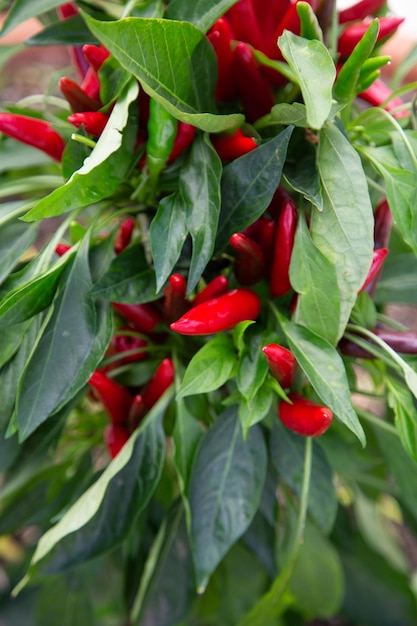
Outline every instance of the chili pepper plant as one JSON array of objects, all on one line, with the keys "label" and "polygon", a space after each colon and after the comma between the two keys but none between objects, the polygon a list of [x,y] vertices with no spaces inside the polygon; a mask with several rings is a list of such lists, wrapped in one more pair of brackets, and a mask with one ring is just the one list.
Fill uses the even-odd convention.
[{"label": "chili pepper plant", "polygon": [[16,0],[10,4],[2,36],[32,16],[44,26],[25,46],[64,46],[71,62],[50,76],[47,92],[3,104],[0,114],[0,430],[0,532],[4,547],[0,611],[9,624],[39,624],[162,626],[286,626],[325,624],[364,626],[416,625],[417,561],[417,333],[394,315],[401,305],[417,305],[417,143],[414,84],[404,84],[401,66],[389,85],[382,77],[389,59],[382,46],[401,23],[384,0],[362,0],[342,11],[332,0],[184,0],[104,1]]}]

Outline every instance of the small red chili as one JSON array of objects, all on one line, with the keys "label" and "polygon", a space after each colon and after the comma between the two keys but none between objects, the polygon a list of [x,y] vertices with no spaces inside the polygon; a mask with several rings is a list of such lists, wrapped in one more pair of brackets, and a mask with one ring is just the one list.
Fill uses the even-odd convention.
[{"label": "small red chili", "polygon": [[133,217],[128,217],[121,223],[116,234],[114,245],[114,250],[117,255],[121,253],[130,243],[135,226],[135,221]]},{"label": "small red chili", "polygon": [[189,124],[179,121],[177,131],[171,153],[168,158],[167,164],[169,164],[176,160],[180,155],[184,153],[191,144],[194,139],[196,132],[196,128]]},{"label": "small red chili", "polygon": [[143,403],[146,409],[151,409],[163,394],[174,381],[174,366],[172,360],[169,358],[165,358],[160,364],[151,379],[142,392]]},{"label": "small red chili", "polygon": [[273,298],[282,296],[289,292],[291,288],[289,276],[289,271],[297,223],[298,215],[297,209],[293,201],[286,203],[281,212],[276,226],[272,268],[271,267],[270,286],[270,293]]},{"label": "small red chili", "polygon": [[235,289],[192,308],[178,320],[169,326],[174,331],[186,335],[206,335],[216,333],[234,328],[240,322],[247,320],[253,320],[257,318],[261,309],[261,303],[257,294],[249,289]]},{"label": "small red chili", "polygon": [[250,122],[254,122],[263,116],[269,113],[275,102],[272,90],[267,80],[262,74],[254,56],[252,49],[245,43],[239,42],[234,50],[233,65],[237,89],[242,102],[244,112],[247,118]]},{"label": "small red chili", "polygon": [[101,370],[95,370],[88,382],[97,393],[113,424],[123,424],[127,423],[132,399],[130,393],[121,385],[107,376]]},{"label": "small red chili", "polygon": [[62,137],[51,126],[48,122],[38,118],[12,113],[4,112],[0,114],[0,132],[1,132],[25,144],[41,150],[57,161],[61,161],[63,152],[65,148],[65,143]]},{"label": "small red chili", "polygon": [[172,274],[168,280],[168,283],[164,290],[163,312],[165,320],[169,323],[176,320],[188,310],[189,306],[186,297],[186,291],[187,285],[186,280],[181,274]]},{"label": "small red chili", "polygon": [[235,233],[230,238],[229,242],[236,252],[234,267],[234,272],[237,279],[240,284],[246,286],[254,285],[263,278],[265,271],[265,259],[261,246],[253,240],[242,233]]},{"label": "small red chili", "polygon": [[114,309],[120,313],[140,332],[146,333],[154,330],[161,320],[161,314],[150,304],[134,304],[112,303]]},{"label": "small red chili", "polygon": [[378,204],[375,210],[374,217],[374,249],[383,248],[387,248],[390,240],[391,229],[392,225],[392,214],[386,198],[383,198]]},{"label": "small red chili", "polygon": [[61,77],[59,81],[59,88],[70,106],[71,110],[75,113],[80,113],[90,111],[96,111],[102,106],[99,100],[91,98],[76,82],[66,77]]},{"label": "small red chili", "polygon": [[103,113],[96,111],[90,111],[86,112],[71,113],[68,117],[68,121],[76,127],[79,128],[83,125],[86,132],[96,137],[100,136],[104,130],[109,118],[109,116]]},{"label": "small red chili", "polygon": [[[370,24],[365,21],[360,22],[352,23],[345,28],[338,39],[338,51],[341,58],[343,59],[349,56],[353,50],[365,33]],[[378,42],[393,34],[404,20],[404,18],[390,16],[379,18],[379,31],[377,41]]]},{"label": "small red chili", "polygon": [[101,67],[105,60],[110,56],[110,52],[102,45],[98,46],[90,44],[85,44],[82,48],[83,53],[90,64],[97,72]]},{"label": "small red chili", "polygon": [[233,76],[233,59],[232,42],[235,38],[234,34],[227,20],[223,17],[216,21],[210,30],[207,36],[217,56],[218,68],[217,80],[215,94],[216,100],[222,102],[226,102],[234,99],[236,92]]},{"label": "small red chili", "polygon": [[262,350],[266,356],[270,373],[280,384],[284,389],[289,388],[293,385],[297,366],[296,360],[292,352],[286,348],[276,343],[264,346]]},{"label": "small red chili", "polygon": [[373,257],[372,262],[367,276],[362,286],[358,292],[359,293],[365,290],[369,292],[368,290],[369,286],[373,283],[372,287],[375,287],[375,280],[381,271],[384,260],[388,253],[388,248],[381,248],[373,251]]},{"label": "small red chili", "polygon": [[119,453],[129,438],[130,434],[129,430],[124,426],[117,424],[109,424],[105,427],[103,435],[105,443],[108,451],[112,459],[116,457]]},{"label": "small red chili", "polygon": [[229,287],[228,279],[223,275],[219,275],[211,281],[198,293],[197,293],[192,302],[191,305],[193,307],[197,306],[207,301],[220,296],[227,292]]},{"label": "small red chili", "polygon": [[253,138],[245,136],[240,129],[239,129],[232,134],[228,133],[223,133],[211,135],[211,142],[221,160],[224,161],[231,161],[250,152],[259,146]]},{"label": "small red chili", "polygon": [[311,437],[316,437],[320,436],[326,432],[332,423],[333,414],[330,408],[319,405],[311,401],[296,393],[290,393],[288,396],[292,403],[290,403],[284,400],[280,401],[278,408],[278,415],[283,424],[292,431],[300,435]]},{"label": "small red chili", "polygon": [[377,14],[385,4],[386,0],[361,0],[353,5],[338,12],[338,20],[340,25],[351,21],[362,20],[369,16],[373,16]]}]

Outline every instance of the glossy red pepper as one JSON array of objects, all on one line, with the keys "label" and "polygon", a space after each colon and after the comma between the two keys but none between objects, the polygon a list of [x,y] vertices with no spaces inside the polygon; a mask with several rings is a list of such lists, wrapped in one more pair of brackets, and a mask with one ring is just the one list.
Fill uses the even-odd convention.
[{"label": "glossy red pepper", "polygon": [[229,239],[230,244],[236,252],[234,266],[234,272],[237,279],[240,284],[246,286],[250,286],[255,284],[261,280],[264,276],[265,270],[265,260],[262,249],[259,244],[242,233],[235,233]]},{"label": "glossy red pepper", "polygon": [[160,364],[151,379],[142,392],[142,397],[144,405],[148,410],[152,408],[163,394],[174,381],[174,366],[172,360],[169,358],[165,358]]},{"label": "glossy red pepper", "polygon": [[278,53],[277,42],[275,38],[275,32],[277,28],[291,4],[291,0],[253,0],[253,5],[260,31],[262,34],[263,46],[262,51],[271,58],[276,58]]},{"label": "glossy red pepper", "polygon": [[[119,333],[113,336],[110,345],[110,352],[114,354],[119,354],[121,357],[117,364],[123,364],[141,361],[147,358],[148,354],[145,348],[149,345],[146,340],[139,336],[132,334],[132,329],[128,327],[120,328],[120,335]],[[135,351],[135,353],[129,354],[125,354],[123,353]],[[128,334],[122,334],[123,331],[129,331]]]},{"label": "glossy red pepper", "polygon": [[186,279],[180,274],[172,274],[168,280],[168,283],[164,290],[163,312],[165,320],[169,323],[175,321],[185,313],[189,307],[186,297],[186,290],[187,286]]},{"label": "glossy red pepper", "polygon": [[[360,21],[362,22],[352,23],[346,27],[341,34],[338,40],[338,50],[339,54],[342,59],[348,57],[368,29],[369,25],[366,21]],[[377,39],[377,43],[394,34],[398,27],[404,20],[404,18],[395,17],[389,16],[391,17],[383,17],[379,18],[379,31]]]},{"label": "glossy red pepper", "polygon": [[391,232],[392,220],[392,214],[386,198],[384,198],[378,203],[374,213],[374,247],[375,249],[388,247]]},{"label": "glossy red pepper", "polygon": [[113,308],[120,313],[127,320],[140,332],[147,333],[153,331],[160,322],[161,320],[161,316],[157,309],[150,304],[135,304],[113,303]]},{"label": "glossy red pepper", "polygon": [[410,114],[406,109],[399,109],[404,106],[404,102],[398,97],[393,97],[387,103],[386,101],[392,95],[392,91],[382,80],[377,79],[364,91],[357,96],[374,106],[379,106],[383,105],[383,108],[388,111],[392,111],[398,108],[398,111],[394,111],[393,116],[398,118],[402,117],[406,117]]},{"label": "glossy red pepper", "polygon": [[117,255],[121,253],[129,244],[131,240],[135,226],[135,221],[133,217],[128,217],[121,223],[116,234],[114,245],[114,250]]},{"label": "glossy red pepper", "polygon": [[291,404],[283,400],[279,402],[278,411],[278,415],[283,424],[292,431],[300,435],[311,437],[318,437],[325,433],[331,425],[333,416],[331,409],[317,404],[296,393],[290,393],[288,396],[292,403]]},{"label": "glossy red pepper", "polygon": [[130,434],[129,430],[124,426],[117,424],[107,424],[104,430],[103,437],[110,456],[113,460],[119,453],[129,438]]},{"label": "glossy red pepper", "polygon": [[131,430],[135,430],[145,415],[147,410],[144,403],[143,398],[141,394],[136,394],[133,399],[130,408],[128,420],[129,426]]},{"label": "glossy red pepper", "polygon": [[374,16],[382,9],[386,2],[386,0],[361,0],[353,5],[338,12],[338,18],[339,24],[343,24],[352,21],[362,20],[370,16]]},{"label": "glossy red pepper", "polygon": [[54,130],[48,122],[40,119],[13,113],[2,112],[0,115],[0,132],[1,132],[25,144],[41,150],[57,161],[61,162],[63,152],[65,148],[65,142],[58,132]]},{"label": "glossy red pepper", "polygon": [[129,414],[130,407],[132,400],[130,393],[121,385],[107,376],[105,373],[99,370],[95,370],[88,382],[89,384],[96,392],[107,412],[113,424],[123,424],[127,423]]},{"label": "glossy red pepper", "polygon": [[239,129],[232,134],[228,133],[211,134],[211,142],[217,153],[222,161],[231,161],[250,152],[259,146],[253,138],[245,136],[240,129]]},{"label": "glossy red pepper", "polygon": [[367,276],[363,284],[358,293],[360,293],[365,290],[369,292],[369,287],[372,283],[375,288],[375,280],[381,271],[384,260],[388,253],[388,248],[380,248],[375,250],[374,249],[372,262]]},{"label": "glossy red pepper", "polygon": [[93,100],[98,101],[101,105],[100,94],[101,84],[99,79],[97,73],[93,67],[89,67],[89,68],[81,84],[81,89]]},{"label": "glossy red pepper", "polygon": [[176,160],[180,155],[184,153],[191,144],[195,137],[196,131],[195,127],[189,124],[179,121],[178,124],[177,133],[174,142],[173,147],[168,159],[167,164],[169,164]]},{"label": "glossy red pepper", "polygon": [[71,113],[66,119],[77,128],[79,128],[83,125],[86,132],[97,137],[99,137],[103,131],[108,121],[109,116],[103,113],[96,111],[90,111],[86,112]]},{"label": "glossy red pepper", "polygon": [[271,270],[273,257],[275,233],[275,223],[271,218],[261,217],[258,221],[258,231],[256,239],[262,249],[265,260],[266,275],[269,276]]},{"label": "glossy red pepper", "polygon": [[55,252],[58,256],[62,256],[71,249],[71,246],[67,244],[57,244],[55,248]]},{"label": "glossy red pepper", "polygon": [[298,215],[297,208],[292,200],[285,204],[278,219],[276,227],[273,257],[270,279],[270,289],[271,297],[275,298],[284,295],[290,291],[291,287],[289,276],[289,271],[297,223]]},{"label": "glossy red pepper", "polygon": [[221,102],[226,102],[234,99],[236,95],[236,90],[233,75],[233,60],[232,41],[236,39],[228,22],[225,18],[221,18],[214,23],[207,36],[216,54],[217,59],[218,71],[215,95],[216,99]]},{"label": "glossy red pepper", "polygon": [[239,42],[235,48],[233,59],[233,67],[237,89],[242,103],[245,115],[250,122],[254,122],[261,117],[269,113],[275,102],[272,90],[267,80],[262,74],[254,56],[252,49],[245,43]]},{"label": "glossy red pepper", "polygon": [[219,275],[207,284],[194,298],[191,305],[193,307],[197,306],[207,301],[220,296],[227,292],[229,287],[228,279],[223,275]]},{"label": "glossy red pepper", "polygon": [[289,388],[293,385],[297,366],[296,360],[292,352],[279,344],[274,343],[264,346],[262,350],[266,356],[270,373],[280,384],[284,389]]},{"label": "glossy red pepper", "polygon": [[90,64],[97,72],[101,67],[106,59],[110,56],[109,50],[102,45],[98,46],[90,44],[85,44],[82,48],[83,53],[86,58]]},{"label": "glossy red pepper", "polygon": [[230,24],[236,40],[247,43],[254,47],[255,49],[262,50],[263,37],[260,31],[252,0],[240,0],[230,8],[225,15],[226,18]]},{"label": "glossy red pepper", "polygon": [[239,322],[256,319],[260,313],[261,305],[260,299],[256,293],[248,289],[235,289],[192,308],[178,320],[169,326],[174,331],[186,335],[206,335],[215,333],[234,328]]},{"label": "glossy red pepper", "polygon": [[59,88],[70,106],[71,110],[75,113],[80,113],[90,111],[97,111],[101,105],[100,101],[92,98],[74,81],[66,77],[61,77],[59,81]]}]

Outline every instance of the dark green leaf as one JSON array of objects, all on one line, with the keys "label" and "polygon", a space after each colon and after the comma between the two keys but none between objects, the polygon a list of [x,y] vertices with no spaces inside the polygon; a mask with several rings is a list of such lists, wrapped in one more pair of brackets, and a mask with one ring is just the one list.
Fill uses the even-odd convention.
[{"label": "dark green leaf", "polygon": [[276,137],[230,163],[224,168],[221,184],[221,194],[222,202],[217,243],[218,248],[224,247],[233,233],[240,232],[262,215],[268,206],[280,182],[282,170],[286,157],[288,145],[293,127],[288,127]]},{"label": "dark green leaf", "polygon": [[306,108],[304,104],[296,102],[291,104],[287,103],[280,103],[273,106],[270,113],[271,119],[278,124],[287,125],[293,125],[297,127],[308,128],[309,124],[307,120],[306,112]]},{"label": "dark green leaf", "polygon": [[21,257],[36,239],[38,229],[37,225],[28,226],[17,220],[7,223],[1,227],[0,234],[0,249],[1,255],[0,278],[0,284],[4,280],[17,264]]},{"label": "dark green leaf", "polygon": [[173,432],[173,439],[175,447],[175,467],[177,471],[182,494],[185,495],[188,490],[188,485],[193,461],[198,444],[203,434],[202,428],[197,418],[191,413],[185,400],[176,398],[176,413],[175,426]]},{"label": "dark green leaf", "polygon": [[192,240],[192,254],[187,283],[187,292],[191,293],[196,286],[213,252],[219,219],[221,199],[220,194],[220,181],[222,170],[221,162],[216,152],[206,137],[199,134],[193,142],[186,166],[181,171],[179,186],[181,195],[187,210],[187,228]]},{"label": "dark green leaf", "polygon": [[375,301],[379,304],[396,303],[417,304],[417,260],[415,254],[397,254],[391,258],[390,254],[385,261],[382,274],[379,279],[375,295]]},{"label": "dark green leaf", "polygon": [[373,249],[373,214],[366,177],[359,157],[353,147],[336,125],[328,124],[321,130],[317,161],[323,192],[323,212],[313,212],[311,223],[311,233],[314,244],[335,267],[339,284],[340,298],[339,339],[342,336],[358,291],[363,284],[371,264]]},{"label": "dark green leaf", "polygon": [[[335,489],[333,483],[333,472],[323,452],[318,443],[314,442],[313,449],[312,470],[308,504],[309,513],[314,520],[324,533],[328,534],[332,529],[336,516],[338,504]],[[296,494],[300,498],[301,493],[305,451],[305,439],[293,433],[284,427],[279,420],[274,420],[274,425],[272,429],[270,445],[270,456],[273,463],[280,476]]]},{"label": "dark green leaf", "polygon": [[0,357],[0,368],[8,362],[14,355],[18,349],[22,341],[26,331],[29,327],[31,323],[31,319],[21,323],[0,331],[0,344],[1,348]]},{"label": "dark green leaf", "polygon": [[195,587],[193,565],[189,547],[184,508],[178,501],[168,513],[151,548],[146,564],[140,587],[132,611],[132,624],[139,626],[175,626],[186,614],[195,598]]},{"label": "dark green leaf", "polygon": [[249,400],[243,397],[239,405],[239,417],[244,435],[246,437],[248,430],[255,424],[263,420],[268,414],[271,408],[274,396],[274,392],[268,384],[263,384],[256,392],[254,396]]},{"label": "dark green leaf", "polygon": [[233,344],[229,337],[223,334],[219,334],[202,347],[191,359],[188,365],[178,392],[179,398],[191,395],[210,392],[220,387],[231,378],[236,366],[237,360]]},{"label": "dark green leaf", "polygon": [[302,326],[282,320],[282,325],[291,349],[313,388],[321,399],[334,413],[359,439],[364,445],[365,436],[361,425],[353,407],[346,373],[343,362],[338,352],[329,342]]},{"label": "dark green leaf", "polygon": [[94,622],[94,615],[89,586],[89,582],[86,577],[81,575],[77,571],[77,574],[55,577],[47,580],[45,584],[41,587],[37,600],[36,613],[36,626],[57,626],[58,615],[62,625],[69,626],[91,626]]},{"label": "dark green leaf", "polygon": [[[113,22],[99,22],[83,14],[90,29],[124,67],[139,80],[144,90],[163,105],[176,118],[208,132],[217,132],[239,126],[243,119],[242,114],[215,115],[214,93],[216,77],[216,64],[214,50],[205,36],[194,26],[187,22],[149,18],[130,18]],[[158,55],[155,54],[155,42],[158,42]]]},{"label": "dark green leaf", "polygon": [[261,432],[256,425],[249,431],[245,442],[243,438],[240,423],[234,407],[226,410],[204,437],[198,450],[190,480],[189,497],[191,516],[192,551],[196,575],[197,589],[200,593],[206,588],[209,578],[225,554],[235,542],[247,529],[260,503],[266,471],[266,450]]},{"label": "dark green leaf", "polygon": [[291,187],[300,193],[320,211],[323,211],[323,200],[319,177],[315,161],[315,155],[313,151],[307,152],[307,146],[302,157],[297,154],[297,159],[293,162],[287,161],[284,168],[284,175]]},{"label": "dark green leaf", "polygon": [[388,389],[388,401],[390,406],[394,411],[396,427],[405,449],[413,460],[417,463],[417,409],[412,395],[408,389],[391,378],[387,377],[386,382]]},{"label": "dark green leaf", "polygon": [[79,170],[75,172],[67,182],[40,201],[22,218],[26,221],[33,221],[62,214],[75,208],[87,206],[110,196],[115,192],[128,172],[132,159],[132,153],[135,145],[136,127],[136,118],[133,111],[133,106],[129,113],[130,104],[134,101],[136,106],[136,100],[138,93],[137,82],[131,81],[115,105],[110,116],[109,120],[94,149]]},{"label": "dark green leaf", "polygon": [[187,0],[171,0],[166,15],[169,19],[184,20],[192,23],[203,32],[207,31],[219,17],[223,16],[226,11],[234,4],[236,4],[237,0],[216,0],[214,3],[213,0],[196,0],[191,3]]},{"label": "dark green leaf", "polygon": [[91,292],[92,296],[109,300],[110,301],[128,303],[138,303],[151,301],[156,298],[155,282],[154,273],[151,269],[146,261],[144,251],[142,245],[132,245],[127,248],[121,253],[113,259],[108,270],[94,286]]},{"label": "dark green leaf", "polygon": [[55,8],[64,3],[60,0],[33,0],[29,3],[25,0],[15,0],[13,3],[11,8],[3,25],[1,35],[4,35],[26,20],[39,15],[47,11]]},{"label": "dark green leaf", "polygon": [[73,45],[95,44],[98,45],[98,40],[94,37],[86,26],[84,20],[79,16],[76,16],[57,22],[47,26],[41,31],[27,40],[27,44],[33,46]]},{"label": "dark green leaf", "polygon": [[261,349],[266,343],[263,333],[258,332],[255,325],[247,330],[245,337],[248,344],[240,356],[237,374],[237,383],[239,390],[248,401],[252,400],[257,392],[264,382],[268,371],[268,363]]},{"label": "dark green leaf", "polygon": [[118,455],[107,467],[96,482],[74,503],[57,524],[45,533],[40,540],[30,566],[29,577],[37,574],[40,570],[46,573],[56,573],[88,560],[113,548],[125,538],[135,523],[137,517],[147,504],[160,478],[165,454],[165,440],[162,424],[163,414],[172,394],[168,391],[149,413],[146,420],[132,435]]},{"label": "dark green leaf", "polygon": [[291,285],[299,295],[297,303],[297,314],[296,319],[312,331],[326,339],[334,345],[338,340],[340,306],[336,271],[334,265],[315,247],[303,216],[301,214],[298,224],[291,258],[290,273]]},{"label": "dark green leaf", "polygon": [[162,199],[158,206],[157,212],[150,226],[150,239],[153,259],[155,267],[156,281],[156,289],[158,293],[162,288],[172,271],[181,253],[182,248],[188,233],[186,222],[186,207],[180,194],[176,193]]}]

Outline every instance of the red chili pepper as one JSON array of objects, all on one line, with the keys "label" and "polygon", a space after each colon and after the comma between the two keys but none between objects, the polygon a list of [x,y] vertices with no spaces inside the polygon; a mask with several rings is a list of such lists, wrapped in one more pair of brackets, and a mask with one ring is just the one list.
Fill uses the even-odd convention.
[{"label": "red chili pepper", "polygon": [[[145,349],[148,345],[147,341],[141,337],[131,334],[117,334],[111,339],[110,350],[116,354],[120,354],[121,358],[119,363],[123,364],[141,361],[147,358],[148,353]],[[128,326],[120,329],[122,331],[132,331]],[[129,352],[134,350],[138,351],[133,354],[124,355],[125,352]]]},{"label": "red chili pepper", "polygon": [[120,313],[140,332],[147,333],[153,331],[160,322],[161,320],[161,316],[157,310],[150,304],[135,304],[113,303],[113,308],[117,310]]},{"label": "red chili pepper", "polygon": [[133,217],[128,217],[121,223],[116,234],[114,245],[114,251],[117,255],[121,253],[130,243],[135,226],[135,221]]},{"label": "red chili pepper", "polygon": [[174,381],[174,366],[172,360],[166,357],[160,364],[151,379],[142,392],[143,403],[147,409],[151,409],[163,394]]},{"label": "red chili pepper", "polygon": [[386,0],[361,0],[355,4],[338,12],[338,18],[339,24],[343,24],[352,21],[362,20],[370,16],[375,16],[382,8],[385,4]]},{"label": "red chili pepper", "polygon": [[[338,51],[341,58],[345,58],[349,56],[357,44],[363,36],[369,27],[369,23],[366,20],[361,22],[353,23],[345,28],[338,39]],[[379,18],[379,25],[380,27],[377,39],[377,43],[393,34],[404,20],[404,18],[394,17],[383,17]]]},{"label": "red chili pepper", "polygon": [[127,423],[132,398],[128,391],[121,385],[107,376],[101,370],[95,370],[88,382],[97,393],[113,424],[123,424]]},{"label": "red chili pepper", "polygon": [[287,396],[292,401],[292,405],[284,400],[279,403],[278,410],[278,415],[284,425],[292,431],[300,435],[312,437],[318,437],[328,430],[332,422],[333,414],[330,408],[319,405],[311,401],[296,393],[291,393]]},{"label": "red chili pepper", "polygon": [[284,206],[278,220],[275,233],[275,240],[273,258],[270,281],[270,292],[272,298],[284,295],[290,291],[291,287],[289,276],[289,271],[298,217],[298,213],[295,205],[292,200]]},{"label": "red chili pepper", "polygon": [[76,113],[91,111],[97,111],[101,106],[100,101],[89,97],[76,82],[66,77],[61,77],[59,81],[59,87],[62,93],[68,102],[72,111]]},{"label": "red chili pepper", "polygon": [[71,249],[71,246],[67,244],[57,244],[55,248],[55,252],[58,256],[62,256]]},{"label": "red chili pepper", "polygon": [[[404,103],[399,97],[390,98],[389,102],[384,103],[392,94],[392,90],[381,80],[377,79],[364,91],[357,96],[374,106],[379,106],[384,105],[384,110],[391,111],[397,108],[403,107]],[[395,118],[406,117],[410,114],[407,110],[402,109],[392,113]]]},{"label": "red chili pepper", "polygon": [[260,299],[256,293],[248,289],[235,289],[192,308],[178,320],[169,326],[174,331],[186,335],[206,335],[215,333],[234,328],[241,321],[256,319],[260,313],[261,305]]},{"label": "red chili pepper", "polygon": [[274,96],[271,88],[268,82],[262,74],[254,56],[252,49],[245,43],[239,42],[234,51],[233,62],[233,66],[237,89],[242,102],[243,107],[246,117],[250,122],[254,122],[261,117],[269,113],[274,103]]},{"label": "red chili pepper", "polygon": [[230,238],[230,244],[236,252],[234,267],[234,272],[237,279],[240,284],[246,286],[254,285],[263,278],[265,271],[265,261],[262,249],[256,242],[242,233],[235,233]]},{"label": "red chili pepper", "polygon": [[169,323],[176,320],[186,312],[189,307],[186,297],[186,291],[187,285],[186,280],[181,274],[172,274],[168,280],[168,283],[164,290],[164,296],[163,309],[165,320]]},{"label": "red chili pepper", "polygon": [[374,215],[374,247],[375,249],[388,247],[391,232],[392,220],[392,215],[386,197],[380,201],[375,210]]},{"label": "red chili pepper", "polygon": [[240,157],[255,149],[258,145],[253,138],[245,136],[240,129],[239,129],[232,134],[228,133],[211,134],[211,142],[217,153],[222,161],[230,161]]},{"label": "red chili pepper", "polygon": [[283,187],[279,185],[276,190],[268,207],[267,210],[270,216],[277,221],[284,207],[289,203],[294,203],[293,199],[289,192]]},{"label": "red chili pepper", "polygon": [[68,121],[79,129],[81,125],[83,125],[87,133],[99,137],[103,131],[108,121],[109,116],[103,113],[96,111],[89,111],[87,112],[83,112],[73,113],[68,116]]},{"label": "red chili pepper", "polygon": [[230,8],[225,15],[226,18],[230,24],[236,40],[248,43],[256,49],[263,50],[262,46],[263,38],[260,31],[253,5],[252,0],[240,0]]},{"label": "red chili pepper", "polygon": [[82,48],[83,53],[90,64],[97,72],[101,67],[106,59],[110,56],[109,50],[102,45],[98,46],[90,44],[85,44]]},{"label": "red chili pepper", "polygon": [[217,56],[218,73],[215,93],[216,99],[223,103],[234,99],[236,95],[235,85],[233,75],[233,59],[232,42],[235,38],[231,28],[228,22],[225,18],[221,18],[215,22],[208,34],[208,38]]},{"label": "red chili pepper", "polygon": [[129,438],[130,434],[129,430],[124,426],[117,424],[108,424],[105,428],[103,433],[104,441],[106,445],[108,451],[112,459],[116,457],[123,447]]},{"label": "red chili pepper", "polygon": [[129,413],[128,422],[131,430],[135,430],[143,418],[146,413],[146,408],[144,404],[143,398],[141,394],[137,394],[133,398]]},{"label": "red chili pepper", "polygon": [[62,159],[62,154],[65,148],[65,143],[63,139],[51,126],[48,122],[40,119],[13,113],[5,113],[0,113],[0,132],[5,134],[25,144],[41,150],[55,160],[60,162]]},{"label": "red chili pepper", "polygon": [[362,286],[358,292],[359,293],[365,290],[369,292],[368,288],[373,282],[373,286],[375,286],[375,280],[381,269],[383,264],[384,260],[388,253],[388,248],[380,248],[375,250],[374,249],[372,263],[367,276]]},{"label": "red chili pepper", "polygon": [[177,131],[172,150],[168,159],[167,164],[169,164],[176,160],[191,144],[194,139],[196,132],[196,128],[189,124],[179,121]]},{"label": "red chili pepper", "polygon": [[207,284],[194,298],[191,305],[193,307],[197,306],[209,300],[219,297],[227,292],[229,287],[228,280],[224,275],[219,275]]},{"label": "red chili pepper", "polygon": [[272,219],[265,217],[258,218],[258,232],[256,240],[262,249],[265,260],[266,276],[270,275],[272,264],[274,247],[275,229],[275,224]]},{"label": "red chili pepper", "polygon": [[89,67],[89,68],[83,80],[81,85],[81,89],[92,99],[98,101],[101,105],[100,94],[101,84],[97,74],[93,67]]},{"label": "red chili pepper", "polygon": [[268,344],[262,349],[267,359],[270,373],[280,384],[284,389],[289,388],[293,385],[297,366],[296,360],[292,352],[286,348],[278,344]]},{"label": "red chili pepper", "polygon": [[276,29],[284,17],[291,4],[291,0],[253,0],[254,9],[261,34],[262,32],[263,45],[262,49],[269,58],[276,58],[278,53],[277,42],[275,35]]}]

